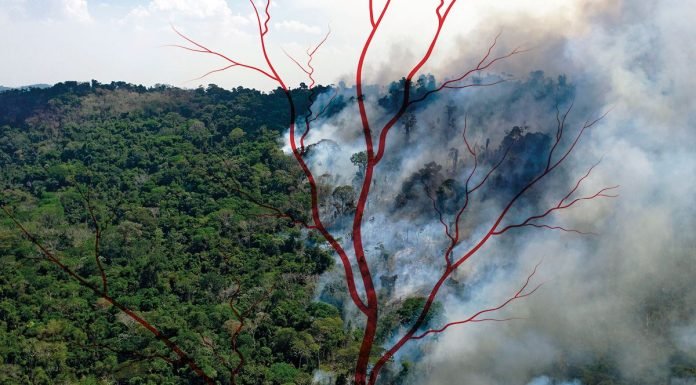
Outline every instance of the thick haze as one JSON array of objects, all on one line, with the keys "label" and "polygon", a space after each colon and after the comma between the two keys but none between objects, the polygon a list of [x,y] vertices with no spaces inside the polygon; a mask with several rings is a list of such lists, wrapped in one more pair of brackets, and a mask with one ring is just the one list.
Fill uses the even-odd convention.
[{"label": "thick haze", "polygon": [[[580,168],[593,158],[605,156],[593,184],[621,184],[620,197],[611,205],[588,205],[565,214],[568,221],[592,226],[602,235],[593,241],[560,239],[552,234],[532,234],[519,249],[519,258],[529,266],[543,256],[542,276],[549,280],[546,287],[530,300],[515,305],[508,314],[523,315],[527,319],[502,325],[480,325],[460,329],[436,342],[427,365],[434,368],[427,384],[451,384],[465,374],[468,384],[511,384],[532,376],[563,372],[565,366],[596,361],[612,362],[629,384],[694,384],[694,378],[670,379],[669,370],[687,357],[691,368],[696,358],[696,289],[693,282],[696,275],[696,241],[693,233],[696,210],[693,195],[696,173],[696,110],[694,77],[689,75],[696,52],[689,36],[694,37],[695,2],[689,1],[626,1],[584,20],[571,22],[586,32],[567,40],[536,60],[569,68],[568,75],[578,83],[578,95],[598,96],[596,109],[614,108],[585,145],[588,155],[575,156],[574,166]],[[498,293],[503,297],[510,280],[503,276],[481,289],[480,304],[488,303],[483,293]],[[553,42],[554,31],[524,31],[533,35],[544,34]],[[536,25],[520,20],[517,25]]]},{"label": "thick haze", "polygon": [[[531,70],[543,70],[551,80],[563,73],[574,87],[576,104],[568,126],[571,131],[606,111],[610,114],[587,134],[562,171],[538,191],[538,207],[559,200],[594,161],[603,160],[581,190],[581,195],[592,193],[605,186],[620,185],[619,199],[589,202],[551,217],[550,224],[593,231],[600,235],[587,237],[535,229],[514,231],[492,243],[464,265],[455,285],[444,289],[437,299],[443,303],[445,322],[466,318],[480,309],[498,305],[516,291],[537,262],[544,260],[535,279],[546,284],[533,296],[504,309],[498,316],[524,318],[504,323],[478,324],[455,327],[438,337],[410,343],[420,349],[405,350],[397,358],[418,361],[413,384],[533,384],[581,384],[577,377],[592,368],[631,384],[695,384],[694,377],[678,368],[693,368],[696,357],[696,269],[693,192],[696,187],[696,97],[696,79],[690,74],[696,55],[693,43],[696,4],[689,1],[625,2],[573,1],[546,10],[520,6],[526,2],[498,2],[518,6],[487,8],[480,2],[465,2],[449,28],[460,31],[445,37],[430,71],[443,79],[469,67],[497,31],[504,30],[501,50],[520,44],[532,50],[507,61],[492,71],[519,80],[520,84],[453,92],[419,112],[411,141],[395,128],[385,162],[379,168],[363,231],[374,272],[397,276],[391,300],[427,293],[440,271],[445,238],[428,201],[414,196],[407,204],[408,212],[393,210],[393,203],[408,179],[432,160],[447,168],[449,148],[458,147],[462,165],[466,162],[460,138],[464,112],[479,125],[471,130],[472,140],[482,145],[489,138],[494,149],[512,125],[529,125],[529,132],[554,134],[553,96],[540,97],[528,76]],[[317,147],[312,158],[317,174],[330,173],[336,184],[351,184],[350,154],[362,150],[357,113],[350,107],[313,130],[309,142],[332,139]],[[403,63],[413,60],[416,47],[400,36],[396,27],[391,38],[396,44],[370,57],[371,81],[383,84],[404,75]],[[492,199],[477,202],[466,230],[471,237],[458,249],[460,253],[481,234],[482,228],[498,207]],[[472,20],[479,30],[459,27],[466,11],[480,11]],[[446,104],[458,106],[453,130],[447,128]],[[345,239],[350,239],[349,227],[338,218],[332,230]],[[374,121],[386,114],[368,93]],[[530,94],[510,102],[509,93],[526,90]],[[501,190],[491,192],[488,198],[506,194]],[[516,217],[526,218],[524,209]]]},{"label": "thick haze", "polygon": [[[457,279],[466,286],[466,296],[451,287],[441,292],[445,321],[464,318],[481,308],[497,305],[519,287],[537,262],[544,260],[535,280],[546,283],[539,292],[503,310],[499,316],[524,318],[508,322],[457,326],[438,337],[410,343],[422,349],[403,352],[406,357],[424,352],[412,383],[433,385],[460,384],[578,385],[573,369],[608,362],[627,383],[693,385],[696,380],[673,370],[682,363],[693,370],[696,359],[696,239],[694,235],[696,176],[696,77],[692,74],[696,57],[695,0],[627,1],[572,0],[566,1],[502,0],[459,1],[428,67],[423,70],[441,80],[471,66],[499,31],[503,31],[498,53],[519,45],[531,50],[502,63],[491,72],[521,83],[452,93],[419,112],[417,129],[443,128],[447,103],[457,106],[454,129],[410,140],[395,131],[388,157],[378,171],[376,194],[368,209],[364,231],[372,264],[397,277],[393,298],[424,293],[429,279],[437,274],[444,235],[432,211],[422,204],[410,217],[382,203],[393,199],[404,181],[430,161],[446,165],[448,150],[460,136],[464,112],[481,123],[470,132],[479,145],[489,138],[494,149],[512,125],[529,125],[529,132],[555,133],[552,97],[523,97],[508,105],[506,93],[529,80],[529,72],[541,69],[551,80],[564,73],[573,86],[577,104],[571,115],[569,131],[608,110],[609,114],[585,136],[560,175],[538,193],[538,205],[564,196],[572,182],[598,160],[603,159],[580,193],[591,193],[604,186],[621,185],[618,199],[585,203],[555,216],[553,224],[593,231],[600,236],[585,237],[537,229],[518,230],[492,243],[464,265]],[[239,85],[267,89],[275,86],[253,74],[232,69],[199,81],[185,82],[226,63],[161,45],[179,42],[168,23],[201,42],[254,65],[262,62],[247,1],[199,0],[105,1],[70,0],[54,1],[0,0],[0,50],[6,54],[0,62],[0,85],[13,86],[69,80],[119,80],[150,85],[160,83],[191,87],[212,82],[228,88]],[[320,83],[352,82],[354,62],[368,28],[367,1],[331,0],[278,0],[273,3],[270,42],[281,73],[295,84],[305,79],[285,57],[281,48],[298,57],[331,26],[332,36],[314,61]],[[402,77],[434,26],[432,11],[440,1],[397,0],[386,23],[366,66],[367,80],[382,85]],[[350,107],[327,121],[319,121],[308,142],[333,139],[346,157],[324,156],[319,145],[312,161],[318,174],[328,172],[332,183],[350,185],[355,170],[348,157],[359,150],[359,121]],[[497,200],[479,201],[469,229],[472,238],[478,234],[477,218],[489,218]],[[331,230],[344,239],[350,238],[339,217]],[[385,112],[374,106],[370,113],[376,120]],[[461,162],[468,161],[460,150]]]}]

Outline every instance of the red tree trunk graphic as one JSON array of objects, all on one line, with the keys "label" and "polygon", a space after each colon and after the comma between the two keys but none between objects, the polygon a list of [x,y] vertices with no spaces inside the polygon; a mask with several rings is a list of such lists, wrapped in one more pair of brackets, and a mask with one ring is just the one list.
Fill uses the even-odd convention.
[{"label": "red tree trunk graphic", "polygon": [[[542,169],[513,194],[496,214],[481,221],[487,228],[478,239],[466,239],[471,246],[465,252],[455,253],[456,248],[465,240],[462,231],[462,220],[470,204],[472,195],[484,187],[506,159],[507,152],[488,169],[481,171],[480,158],[477,147],[470,144],[467,134],[466,120],[463,129],[467,155],[473,165],[464,183],[464,199],[451,218],[439,208],[435,198],[427,191],[448,243],[442,255],[442,269],[440,275],[434,278],[424,303],[413,323],[375,361],[373,357],[381,308],[374,282],[375,272],[370,270],[363,233],[365,214],[379,164],[385,159],[390,132],[413,107],[433,94],[452,89],[493,86],[497,81],[488,83],[472,82],[470,78],[502,61],[525,51],[517,48],[498,56],[493,54],[498,41],[496,36],[476,66],[451,77],[434,88],[418,96],[411,95],[413,80],[431,58],[456,0],[441,0],[433,11],[438,24],[424,51],[413,66],[404,70],[403,88],[397,108],[385,119],[375,119],[370,115],[364,91],[367,86],[364,81],[366,58],[390,8],[390,0],[379,7],[370,0],[368,4],[370,31],[362,46],[355,68],[355,95],[364,142],[365,163],[352,221],[351,252],[332,234],[320,214],[320,188],[307,157],[306,140],[314,122],[325,112],[328,105],[315,113],[310,109],[304,117],[304,127],[298,129],[298,113],[291,89],[276,67],[269,52],[266,39],[269,32],[271,0],[267,1],[263,10],[250,0],[256,18],[261,52],[266,63],[262,66],[249,65],[206,47],[176,30],[174,31],[189,44],[175,46],[189,51],[217,56],[227,62],[226,66],[208,72],[201,77],[236,67],[252,71],[275,82],[287,98],[289,113],[289,141],[292,154],[307,180],[311,202],[311,219],[307,221],[247,196],[251,200],[270,211],[272,215],[287,218],[297,225],[319,233],[340,259],[348,292],[352,302],[364,317],[363,335],[355,365],[353,382],[357,385],[376,384],[383,368],[407,343],[442,333],[455,326],[468,323],[505,321],[513,318],[497,318],[491,314],[515,301],[532,295],[541,285],[531,283],[538,269],[533,270],[523,284],[502,303],[478,311],[467,318],[450,322],[435,328],[425,329],[427,319],[445,282],[468,260],[495,238],[525,227],[588,235],[593,233],[577,229],[550,225],[542,221],[551,215],[590,200],[617,197],[613,192],[619,186],[608,186],[588,195],[579,195],[579,189],[597,164],[589,168],[562,196],[552,207],[521,219],[510,218],[510,214],[528,192],[551,176],[569,157],[585,133],[602,119],[603,115],[596,119],[585,122],[569,140],[563,141],[567,136],[566,122],[573,105],[562,113],[558,110],[556,133]],[[15,219],[16,226],[37,246],[47,259],[97,295],[112,304],[149,331],[178,357],[178,364],[187,366],[206,383],[214,384],[215,380],[205,373],[194,359],[147,321],[127,307],[109,296],[107,279],[98,257],[101,229],[90,204],[88,191],[82,193],[96,230],[95,245],[95,259],[101,276],[102,286],[95,286],[78,275],[45,248]],[[232,384],[244,363],[244,357],[237,347],[237,338],[244,327],[246,319],[264,297],[247,309],[238,309],[234,303],[236,292],[230,302],[230,307],[239,322],[231,338],[232,349],[238,357],[238,365],[229,365]],[[307,51],[307,61],[303,63],[294,58],[290,59],[309,77],[309,88],[314,90],[316,85],[312,59],[328,38],[328,34],[317,45]],[[7,215],[14,219],[11,213],[3,206]]]},{"label": "red tree trunk graphic", "polygon": [[[603,117],[587,122],[581,127],[563,151],[560,143],[566,134],[565,123],[572,106],[564,113],[557,113],[557,131],[544,168],[513,195],[496,215],[491,218],[486,231],[478,240],[474,240],[469,250],[459,255],[454,254],[455,247],[462,242],[461,219],[469,204],[471,195],[481,188],[497,170],[507,154],[488,170],[477,184],[471,185],[472,179],[478,170],[478,155],[474,146],[469,144],[464,126],[464,139],[468,153],[474,165],[467,179],[464,203],[451,220],[446,219],[432,196],[428,194],[438,215],[449,243],[443,256],[444,264],[441,275],[435,279],[418,317],[402,336],[375,361],[371,363],[371,353],[374,348],[380,309],[372,272],[367,261],[362,233],[366,207],[375,178],[376,168],[385,157],[390,130],[399,122],[414,104],[421,102],[433,94],[449,89],[490,86],[499,82],[483,83],[467,82],[472,76],[492,67],[495,63],[525,51],[518,48],[499,56],[492,56],[499,37],[496,37],[476,66],[464,71],[415,98],[411,96],[412,81],[430,59],[437,44],[449,15],[457,1],[440,1],[434,10],[437,26],[425,51],[415,65],[406,71],[399,107],[382,125],[370,118],[364,95],[364,74],[366,58],[390,8],[390,0],[379,7],[370,0],[368,6],[371,30],[363,44],[355,69],[355,91],[362,129],[366,159],[361,186],[352,220],[352,256],[330,232],[320,216],[320,199],[317,181],[306,158],[305,140],[311,129],[311,124],[323,111],[316,114],[308,113],[302,133],[296,127],[297,113],[290,89],[278,71],[269,53],[266,41],[271,17],[269,0],[262,11],[250,0],[256,16],[261,49],[265,62],[265,66],[257,67],[239,62],[204,46],[175,30],[184,39],[193,46],[176,46],[191,51],[219,56],[228,62],[227,66],[207,73],[203,76],[233,67],[240,67],[254,71],[277,83],[287,96],[290,113],[289,140],[292,154],[307,178],[311,197],[311,222],[307,223],[279,210],[268,207],[275,215],[287,217],[297,224],[320,233],[341,260],[349,293],[353,303],[365,317],[362,341],[355,366],[354,381],[356,385],[375,384],[384,365],[408,342],[443,332],[455,325],[477,322],[507,320],[489,317],[489,313],[499,310],[514,301],[532,295],[540,286],[531,284],[536,268],[521,287],[503,303],[477,312],[467,319],[450,322],[438,328],[418,332],[423,326],[443,285],[461,265],[474,255],[492,239],[522,227],[533,227],[582,234],[592,234],[581,230],[545,224],[541,221],[554,212],[561,211],[586,200],[616,197],[612,192],[619,186],[606,187],[591,195],[576,197],[579,187],[594,169],[593,165],[555,205],[540,213],[517,221],[508,218],[510,212],[525,194],[553,173],[569,156],[585,133]],[[307,52],[308,59],[305,65],[291,57],[292,61],[308,76],[310,90],[315,86],[313,58],[327,37]]]}]

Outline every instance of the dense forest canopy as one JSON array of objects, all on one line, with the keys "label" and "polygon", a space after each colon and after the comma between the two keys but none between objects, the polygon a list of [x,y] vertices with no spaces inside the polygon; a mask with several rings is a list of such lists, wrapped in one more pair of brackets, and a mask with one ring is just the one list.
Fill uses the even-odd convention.
[{"label": "dense forest canopy", "polygon": [[[287,122],[284,95],[240,88],[229,91],[213,86],[188,91],[163,86],[148,89],[119,82],[109,84],[65,82],[48,89],[14,90],[0,93],[0,161],[3,204],[12,207],[14,214],[69,266],[97,285],[100,276],[91,256],[95,230],[82,195],[88,194],[104,232],[100,251],[112,295],[142,314],[204,365],[204,370],[225,383],[229,380],[225,365],[236,365],[239,358],[230,351],[230,332],[238,321],[227,303],[232,301],[240,313],[260,299],[237,343],[246,360],[239,382],[246,384],[310,383],[312,371],[320,364],[338,367],[351,364],[352,336],[346,334],[337,308],[313,301],[316,277],[332,265],[332,257],[286,221],[263,216],[259,207],[235,191],[241,190],[274,205],[301,210],[306,202],[302,193],[299,172],[279,148],[277,139]],[[167,349],[127,318],[45,261],[4,215],[0,221],[0,322],[1,358],[0,383],[16,384],[99,383],[156,384],[197,383],[188,371],[156,357],[169,355]],[[307,93],[299,88],[298,98]]]},{"label": "dense forest canopy", "polygon": [[[188,91],[163,85],[150,88],[120,82],[92,83],[65,82],[43,89],[6,90],[0,94],[0,202],[64,263],[95,285],[101,285],[99,269],[93,258],[96,226],[89,213],[92,208],[102,233],[99,260],[103,263],[111,295],[152,322],[200,363],[207,373],[221,383],[230,383],[230,370],[244,360],[236,383],[273,385],[310,384],[326,372],[337,374],[337,384],[343,384],[353,367],[361,333],[342,313],[339,304],[317,300],[318,276],[332,268],[334,258],[317,238],[263,207],[268,204],[301,217],[308,212],[309,201],[302,173],[292,159],[281,151],[280,135],[288,128],[287,97],[280,91],[265,93],[240,87],[229,91],[213,85]],[[173,358],[166,347],[113,307],[57,269],[18,230],[9,217],[1,215],[0,226],[0,384],[194,384],[201,380]],[[555,372],[562,378],[579,378],[583,384],[622,384],[613,362],[599,357],[583,366],[566,365]],[[378,335],[381,342],[391,337],[391,331],[410,321],[423,305],[423,299],[415,297],[388,309]],[[674,375],[688,377],[696,374],[693,364],[684,357],[674,357],[672,367]],[[522,137],[539,147],[547,143],[542,134],[523,135],[516,126],[505,140]],[[400,384],[409,373],[408,363],[385,374],[385,381]],[[311,92],[303,86],[292,91],[299,110],[305,109]],[[389,94],[398,95],[401,83],[394,82],[379,105],[393,109]],[[647,313],[652,323],[660,323],[659,309]],[[335,190],[331,199],[352,193],[344,188]],[[424,78],[415,86],[427,88],[432,79]],[[401,200],[415,199],[407,188]],[[537,74],[540,89],[549,85]],[[336,110],[352,101],[338,100]],[[361,154],[354,154],[357,173]]]}]

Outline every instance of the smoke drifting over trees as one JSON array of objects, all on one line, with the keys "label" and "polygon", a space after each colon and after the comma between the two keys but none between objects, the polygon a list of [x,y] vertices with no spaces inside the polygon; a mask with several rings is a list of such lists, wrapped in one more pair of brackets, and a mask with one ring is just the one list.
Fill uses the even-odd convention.
[{"label": "smoke drifting over trees", "polygon": [[[549,235],[527,229],[519,230],[517,237],[491,246],[456,273],[438,299],[441,308],[439,324],[459,320],[508,296],[542,258],[539,275],[546,284],[538,293],[506,309],[505,316],[522,318],[507,323],[466,325],[397,355],[396,362],[410,363],[407,377],[411,383],[442,384],[457,383],[466,378],[466,384],[536,384],[599,383],[600,377],[612,383],[641,384],[694,384],[696,294],[691,281],[696,272],[694,256],[694,206],[689,192],[694,189],[694,98],[689,96],[694,85],[687,69],[695,50],[683,40],[690,32],[686,15],[695,13],[678,2],[645,5],[629,1],[610,6],[585,2],[587,13],[578,17],[570,30],[562,31],[560,21],[533,28],[534,18],[517,17],[515,38],[539,43],[539,48],[501,64],[501,72],[490,71],[483,79],[506,79],[505,83],[490,88],[456,91],[427,100],[412,115],[406,115],[390,138],[384,163],[379,166],[363,230],[372,269],[379,272],[378,288],[390,311],[398,312],[405,301],[425,295],[438,268],[445,239],[433,207],[450,214],[462,196],[462,184],[471,165],[461,136],[465,120],[483,164],[494,165],[508,148],[508,158],[475,202],[491,211],[542,167],[556,128],[556,107],[562,111],[574,102],[567,127],[577,127],[600,111],[611,110],[599,128],[594,129],[559,177],[527,199],[519,216],[524,218],[547,205],[559,191],[596,160],[603,159],[582,191],[593,191],[607,185],[621,184],[621,197],[610,205],[598,201],[557,214],[555,225],[589,230],[598,236]],[[349,158],[361,154],[361,132],[346,128],[359,126],[354,104],[349,103],[316,126],[307,138],[308,144],[328,137],[335,141],[333,149],[310,154],[310,165],[346,192],[363,170]],[[372,114],[388,116],[399,103],[391,100],[404,85],[399,81],[372,88],[365,98],[380,101]],[[325,289],[318,293],[320,299],[331,300],[341,274],[325,275]],[[350,239],[350,224],[338,216],[331,221],[332,230],[345,239]],[[465,220],[464,231],[475,239],[483,212]],[[401,326],[396,322],[383,327],[387,347]],[[351,89],[339,89],[339,100],[349,100]],[[407,371],[394,364],[392,379]],[[504,14],[502,24],[509,24],[516,16]],[[432,78],[423,77],[420,85],[436,83]],[[331,95],[325,94],[317,103],[329,103]],[[346,306],[343,311],[356,316],[354,307]]]}]

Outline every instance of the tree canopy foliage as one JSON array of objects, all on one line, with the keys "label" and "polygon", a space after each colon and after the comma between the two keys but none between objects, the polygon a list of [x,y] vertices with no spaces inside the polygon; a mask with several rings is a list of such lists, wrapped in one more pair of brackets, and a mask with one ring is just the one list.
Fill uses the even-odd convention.
[{"label": "tree canopy foliage", "polygon": [[[241,312],[258,303],[246,318],[236,343],[245,360],[237,384],[310,384],[312,371],[321,365],[336,368],[353,364],[345,350],[352,350],[353,336],[345,333],[339,310],[313,301],[318,275],[332,266],[333,258],[313,239],[283,219],[271,216],[254,201],[301,212],[308,203],[302,188],[301,173],[280,149],[277,138],[287,123],[285,95],[240,88],[228,91],[212,85],[191,91],[162,86],[148,88],[117,82],[105,84],[66,82],[47,89],[15,90],[0,93],[0,177],[2,204],[67,265],[97,286],[101,277],[93,256],[95,229],[86,205],[91,204],[103,232],[99,256],[107,276],[111,295],[142,315],[193,356],[210,376],[223,383],[230,383],[228,367],[237,365],[240,357],[232,351],[230,339],[239,322],[230,306]],[[187,384],[199,381],[181,365],[167,363],[171,355],[168,349],[122,313],[67,276],[44,258],[4,215],[0,219],[0,384]],[[307,98],[307,89],[296,90],[298,99]]]}]

